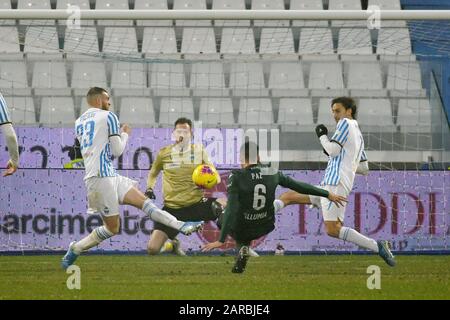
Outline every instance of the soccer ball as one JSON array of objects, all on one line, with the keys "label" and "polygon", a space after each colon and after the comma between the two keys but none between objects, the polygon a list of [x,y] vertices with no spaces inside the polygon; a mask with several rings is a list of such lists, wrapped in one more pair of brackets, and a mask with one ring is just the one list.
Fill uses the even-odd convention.
[{"label": "soccer ball", "polygon": [[218,183],[219,179],[219,175],[217,171],[212,167],[208,165],[203,164],[198,166],[197,166],[192,175],[192,179],[195,185],[196,185],[201,188],[210,189],[212,188]]}]

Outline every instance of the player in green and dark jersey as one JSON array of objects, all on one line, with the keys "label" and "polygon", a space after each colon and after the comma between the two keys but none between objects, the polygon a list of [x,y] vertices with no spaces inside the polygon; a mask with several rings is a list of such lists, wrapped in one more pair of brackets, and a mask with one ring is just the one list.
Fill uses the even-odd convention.
[{"label": "player in green and dark jersey", "polygon": [[343,206],[346,201],[345,197],[339,196],[327,191],[293,179],[279,172],[271,175],[265,167],[260,164],[258,146],[251,142],[246,142],[241,149],[241,157],[242,169],[232,171],[229,177],[227,186],[228,202],[224,213],[221,232],[219,240],[205,245],[202,251],[207,251],[218,248],[224,244],[227,234],[235,239],[238,251],[236,262],[232,269],[232,273],[242,273],[245,269],[249,254],[249,248],[250,242],[273,231],[275,227],[275,212],[274,201],[280,201],[275,199],[275,192],[278,185],[306,194],[319,196],[327,198],[338,206]]}]

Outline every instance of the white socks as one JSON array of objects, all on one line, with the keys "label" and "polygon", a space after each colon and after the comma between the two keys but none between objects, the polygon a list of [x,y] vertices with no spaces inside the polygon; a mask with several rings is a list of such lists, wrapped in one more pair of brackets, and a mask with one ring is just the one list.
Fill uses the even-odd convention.
[{"label": "white socks", "polygon": [[88,236],[77,242],[73,245],[73,250],[76,254],[80,254],[80,253],[89,249],[97,245],[103,241],[107,239],[112,237],[114,234],[108,230],[105,226],[100,226],[102,227],[98,227],[91,232]]},{"label": "white socks", "polygon": [[158,222],[175,229],[180,230],[184,223],[184,222],[177,220],[174,216],[167,212],[158,208],[156,205],[151,202],[151,200],[147,199],[144,203],[142,210],[149,216],[152,221]]},{"label": "white socks", "polygon": [[339,234],[339,238],[345,241],[348,241],[358,245],[359,246],[370,250],[374,252],[378,253],[378,246],[376,241],[363,235],[359,233],[355,230],[351,228],[347,227],[341,227]]},{"label": "white socks", "polygon": [[280,199],[275,199],[273,203],[274,208],[274,212],[277,212],[283,209],[284,208],[284,204],[283,201],[279,200]]}]

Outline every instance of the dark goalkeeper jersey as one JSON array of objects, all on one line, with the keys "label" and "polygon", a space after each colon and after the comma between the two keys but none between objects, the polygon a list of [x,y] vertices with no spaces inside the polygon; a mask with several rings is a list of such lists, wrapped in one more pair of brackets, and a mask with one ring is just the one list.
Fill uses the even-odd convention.
[{"label": "dark goalkeeper jersey", "polygon": [[300,193],[325,197],[328,197],[328,191],[313,186],[293,179],[279,172],[269,175],[263,174],[264,168],[260,165],[254,165],[243,169],[235,170],[229,175],[227,188],[228,200],[224,215],[224,219],[219,241],[224,242],[228,234],[232,231],[234,233],[247,232],[258,230],[273,230],[275,219],[275,214],[273,204],[275,197],[275,192],[278,185],[285,187]]}]

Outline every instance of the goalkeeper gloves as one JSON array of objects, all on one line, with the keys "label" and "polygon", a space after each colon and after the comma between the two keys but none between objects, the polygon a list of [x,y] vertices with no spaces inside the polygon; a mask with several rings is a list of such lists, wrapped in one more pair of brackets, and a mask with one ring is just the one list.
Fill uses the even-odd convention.
[{"label": "goalkeeper gloves", "polygon": [[145,194],[149,199],[154,200],[156,199],[156,197],[154,193],[152,188],[148,188],[145,193]]},{"label": "goalkeeper gloves", "polygon": [[318,125],[315,129],[315,131],[317,135],[319,138],[323,135],[327,135],[328,134],[328,130],[326,126],[322,124]]}]

